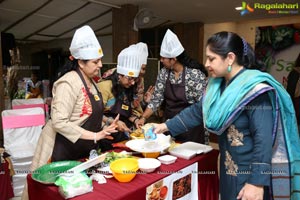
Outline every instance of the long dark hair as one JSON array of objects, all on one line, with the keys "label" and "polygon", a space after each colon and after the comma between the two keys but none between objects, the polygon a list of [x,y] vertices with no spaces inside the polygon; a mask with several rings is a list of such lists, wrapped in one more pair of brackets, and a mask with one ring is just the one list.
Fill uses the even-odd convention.
[{"label": "long dark hair", "polygon": [[236,33],[223,31],[224,32],[219,32],[213,35],[208,39],[207,44],[207,45],[211,51],[217,54],[223,58],[224,59],[226,58],[229,52],[233,52],[236,56],[236,61],[239,65],[243,66],[248,69],[257,69],[262,71],[266,71],[266,68],[263,62],[258,60],[255,58],[255,54],[253,48],[242,38],[238,35]]},{"label": "long dark hair", "polygon": [[[59,71],[57,74],[57,79],[56,77],[55,81],[62,77],[63,76],[67,73],[71,71],[75,71],[79,68],[78,59],[74,59],[72,60],[67,60],[65,64]],[[87,60],[81,60],[85,63],[86,63],[89,61]]]},{"label": "long dark hair", "polygon": [[203,72],[207,77],[208,73],[205,68],[203,64],[201,64],[196,60],[190,57],[186,52],[187,51],[183,51],[181,54],[176,57],[178,62],[185,66],[189,67],[190,68],[198,69],[202,72]]},{"label": "long dark hair", "polygon": [[115,98],[117,98],[121,100],[124,100],[121,98],[123,98],[122,94],[124,93],[127,97],[130,103],[131,102],[133,101],[137,85],[137,83],[131,87],[130,88],[126,88],[121,85],[120,86],[119,79],[119,73],[118,75],[117,70],[115,70],[111,75],[103,79],[106,80],[111,80],[112,82],[112,92]]}]

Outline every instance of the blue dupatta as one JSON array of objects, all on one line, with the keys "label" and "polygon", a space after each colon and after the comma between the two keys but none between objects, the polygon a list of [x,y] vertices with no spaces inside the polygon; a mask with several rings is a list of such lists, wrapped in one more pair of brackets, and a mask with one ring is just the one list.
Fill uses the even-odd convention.
[{"label": "blue dupatta", "polygon": [[[226,88],[221,95],[221,88],[222,78],[210,78],[207,87],[203,103],[203,117],[206,128],[211,132],[220,135],[230,126],[243,110],[248,103],[259,95],[265,92],[269,94],[273,109],[274,122],[273,135],[273,141],[272,170],[283,172],[280,174],[276,173],[272,173],[272,189],[274,198],[300,200],[300,144],[297,123],[291,99],[283,86],[270,75],[256,70],[245,70],[236,77]],[[289,189],[287,192],[285,188]]]}]

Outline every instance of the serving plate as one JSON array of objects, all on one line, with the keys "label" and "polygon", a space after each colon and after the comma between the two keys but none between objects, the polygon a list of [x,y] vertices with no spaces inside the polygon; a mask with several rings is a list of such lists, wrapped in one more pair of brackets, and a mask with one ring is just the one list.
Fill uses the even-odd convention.
[{"label": "serving plate", "polygon": [[57,161],[59,162],[54,162],[44,165],[37,169],[32,172],[32,179],[38,182],[45,184],[53,184],[56,180],[58,177],[58,175],[67,171],[72,168],[81,164],[81,162],[77,161]]},{"label": "serving plate", "polygon": [[158,136],[157,139],[151,141],[147,141],[144,139],[137,139],[128,141],[125,145],[132,150],[135,151],[143,153],[157,152],[161,152],[166,150],[166,149],[170,147],[171,143],[170,140],[170,136],[165,136],[162,134],[158,134],[162,136]]}]

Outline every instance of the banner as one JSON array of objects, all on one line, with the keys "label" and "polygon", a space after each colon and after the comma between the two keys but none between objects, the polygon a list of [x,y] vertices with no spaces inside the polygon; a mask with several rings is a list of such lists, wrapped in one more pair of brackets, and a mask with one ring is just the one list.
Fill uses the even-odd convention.
[{"label": "banner", "polygon": [[286,78],[294,66],[295,61],[297,57],[300,52],[300,23],[298,24],[292,24],[276,26],[272,26],[258,27],[256,29],[255,53],[257,58],[264,62],[267,68],[267,72],[269,72],[276,80],[285,85],[287,80]]}]

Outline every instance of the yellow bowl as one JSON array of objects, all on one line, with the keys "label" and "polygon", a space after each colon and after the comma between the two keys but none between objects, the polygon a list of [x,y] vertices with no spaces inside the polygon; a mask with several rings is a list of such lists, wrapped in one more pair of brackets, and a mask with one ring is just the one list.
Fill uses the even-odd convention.
[{"label": "yellow bowl", "polygon": [[142,155],[146,158],[157,158],[160,154],[160,152],[142,152]]},{"label": "yellow bowl", "polygon": [[136,172],[139,168],[138,166],[138,162],[136,158],[122,158],[114,161],[110,163],[110,168],[115,179],[116,179],[120,182],[129,182],[136,176]]}]

